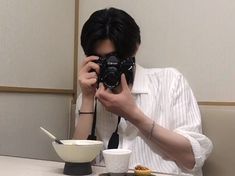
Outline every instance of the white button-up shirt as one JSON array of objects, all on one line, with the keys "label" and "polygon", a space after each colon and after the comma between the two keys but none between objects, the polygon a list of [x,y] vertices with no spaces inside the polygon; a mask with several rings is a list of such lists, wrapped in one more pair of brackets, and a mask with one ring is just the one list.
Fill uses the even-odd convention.
[{"label": "white button-up shirt", "polygon": [[[197,102],[189,85],[181,73],[172,68],[162,68],[146,69],[136,64],[136,71],[133,86],[131,92],[139,108],[150,118],[163,127],[182,135],[188,139],[191,143],[196,163],[193,170],[184,170],[178,167],[174,161],[167,160],[156,147],[154,148],[150,141],[144,136],[140,132],[137,128],[128,121],[122,118],[118,128],[119,138],[119,148],[126,148],[132,150],[132,153],[130,161],[130,168],[134,168],[138,164],[144,165],[155,171],[178,174],[189,173],[195,176],[201,176],[202,174],[201,168],[205,160],[212,150],[212,143],[206,136],[202,134],[201,123],[201,118]],[[116,115],[106,111],[104,107],[98,102],[97,115],[96,133],[99,139],[103,141],[106,149],[109,140],[113,132],[115,131],[118,119]],[[78,97],[76,112],[78,112],[81,102],[81,96]]]}]

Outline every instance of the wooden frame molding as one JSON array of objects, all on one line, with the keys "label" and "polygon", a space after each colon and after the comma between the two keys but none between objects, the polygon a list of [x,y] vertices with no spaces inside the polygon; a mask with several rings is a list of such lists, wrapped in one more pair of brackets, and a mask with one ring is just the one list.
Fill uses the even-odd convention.
[{"label": "wooden frame molding", "polygon": [[213,101],[199,101],[198,104],[204,106],[235,106],[235,102],[227,102]]},{"label": "wooden frame molding", "polygon": [[73,82],[73,101],[74,105],[76,103],[77,95],[77,82],[78,74],[77,76],[78,72],[78,45],[79,29],[79,25],[78,27],[79,21],[79,0],[75,0],[75,16],[74,20],[75,18],[74,24],[75,24],[74,28],[75,26],[74,33],[74,65]]},{"label": "wooden frame molding", "polygon": [[16,87],[4,86],[0,86],[0,92],[11,93],[36,93],[41,94],[39,93],[44,94],[59,94],[72,95],[74,94],[74,90],[70,89],[58,89],[42,88],[37,88],[21,87]]},{"label": "wooden frame molding", "polygon": [[[41,88],[37,88],[19,87],[1,86],[0,87],[0,92],[11,93],[36,93],[41,94],[39,93],[46,94],[58,94],[73,95],[74,100],[73,101],[73,103],[75,103],[74,101],[76,101],[77,93],[76,89],[57,89]],[[235,102],[229,102],[211,101],[200,101],[199,100],[198,105],[205,106],[235,106]]]}]

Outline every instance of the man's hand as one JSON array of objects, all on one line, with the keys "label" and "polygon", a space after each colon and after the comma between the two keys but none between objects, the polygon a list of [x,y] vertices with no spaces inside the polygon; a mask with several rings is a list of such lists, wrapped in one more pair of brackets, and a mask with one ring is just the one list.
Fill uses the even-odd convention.
[{"label": "man's hand", "polygon": [[99,58],[95,56],[92,56],[85,58],[81,66],[81,68],[78,77],[78,81],[80,85],[83,96],[88,97],[94,97],[96,91],[96,87],[97,79],[98,78],[97,74],[99,74],[99,65],[93,62],[94,61],[98,59]]},{"label": "man's hand", "polygon": [[132,121],[133,116],[133,112],[137,110],[138,112],[138,108],[133,98],[129,88],[124,74],[122,74],[121,77],[121,84],[120,92],[116,94],[115,94],[110,90],[106,88],[105,88],[103,84],[100,84],[100,86],[95,95],[97,98],[103,105],[106,109],[106,110],[111,112],[115,114],[123,117],[130,121]]}]

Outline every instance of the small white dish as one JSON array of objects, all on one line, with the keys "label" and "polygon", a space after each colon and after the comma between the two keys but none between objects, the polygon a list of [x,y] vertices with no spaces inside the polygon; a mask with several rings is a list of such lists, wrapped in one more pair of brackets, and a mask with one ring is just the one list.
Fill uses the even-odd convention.
[{"label": "small white dish", "polygon": [[103,153],[106,169],[108,173],[124,173],[128,172],[129,166],[129,162],[132,151],[128,149],[106,149],[108,150],[104,150]]}]

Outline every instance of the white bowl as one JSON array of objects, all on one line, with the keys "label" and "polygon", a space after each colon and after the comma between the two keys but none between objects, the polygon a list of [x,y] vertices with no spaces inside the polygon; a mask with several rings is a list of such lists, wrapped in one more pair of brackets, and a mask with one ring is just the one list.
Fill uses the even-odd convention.
[{"label": "white bowl", "polygon": [[126,173],[128,171],[129,167],[129,162],[132,151],[127,149],[106,149],[108,150],[103,150],[103,154],[105,163],[106,169],[108,173]]},{"label": "white bowl", "polygon": [[102,141],[88,140],[62,140],[60,141],[64,144],[59,144],[55,142],[52,142],[52,144],[56,152],[61,159],[66,162],[77,163],[84,163],[91,162],[100,152],[102,148],[103,144],[103,142]]}]

